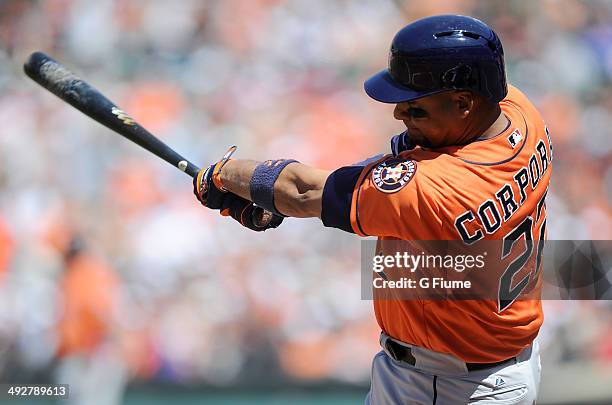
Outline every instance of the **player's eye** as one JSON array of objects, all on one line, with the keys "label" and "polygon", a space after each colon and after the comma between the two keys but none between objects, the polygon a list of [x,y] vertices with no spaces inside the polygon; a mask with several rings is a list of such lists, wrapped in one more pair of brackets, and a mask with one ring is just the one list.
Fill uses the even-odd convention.
[{"label": "player's eye", "polygon": [[409,115],[413,118],[417,119],[420,118],[424,118],[428,117],[428,115],[427,111],[421,108],[414,107],[410,107],[407,111]]}]

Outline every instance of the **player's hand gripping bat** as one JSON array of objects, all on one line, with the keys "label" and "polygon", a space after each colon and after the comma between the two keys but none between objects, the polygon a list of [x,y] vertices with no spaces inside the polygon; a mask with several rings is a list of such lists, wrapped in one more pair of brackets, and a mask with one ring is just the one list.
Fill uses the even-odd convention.
[{"label": "player's hand gripping bat", "polygon": [[[55,60],[41,52],[33,52],[24,65],[24,70],[27,75],[43,87],[86,115],[166,161],[192,177],[196,176],[200,169],[153,135],[92,86],[79,78]],[[254,214],[258,223],[263,226],[271,220],[274,215],[258,207]]]}]

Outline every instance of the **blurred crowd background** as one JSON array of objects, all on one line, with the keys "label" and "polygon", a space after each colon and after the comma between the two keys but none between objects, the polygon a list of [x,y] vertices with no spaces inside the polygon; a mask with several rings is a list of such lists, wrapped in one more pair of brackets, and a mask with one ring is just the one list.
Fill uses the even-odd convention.
[{"label": "blurred crowd background", "polygon": [[[179,1],[111,0],[2,0],[0,12],[0,381],[67,381],[83,392],[96,392],[98,403],[118,403],[124,387],[142,384],[230,388],[296,386],[321,383],[353,386],[365,393],[378,334],[370,302],[360,300],[360,240],[336,230],[322,228],[319,220],[288,219],[276,230],[257,235],[201,207],[192,195],[191,179],[74,110],[27,79],[21,66],[31,51],[41,50],[55,57],[105,93],[134,118],[195,163],[205,165],[217,160],[231,144],[239,145],[236,157],[259,159],[289,157],[330,170],[382,152],[403,125],[392,118],[392,107],[371,101],[362,90],[363,80],[386,65],[388,48],[394,33],[409,21],[432,14],[461,13],[481,18],[498,32],[504,45],[509,79],[539,107],[554,137],[554,174],[547,200],[549,239],[612,239],[612,1],[465,1],[183,0]],[[568,380],[576,396],[609,395],[612,364],[612,305],[608,302],[545,302],[546,320],[541,335],[543,350],[543,401],[559,401]]]}]

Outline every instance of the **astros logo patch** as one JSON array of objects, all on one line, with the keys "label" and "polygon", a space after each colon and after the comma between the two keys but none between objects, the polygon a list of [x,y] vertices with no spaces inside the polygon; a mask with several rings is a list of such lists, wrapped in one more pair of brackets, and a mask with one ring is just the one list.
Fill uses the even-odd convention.
[{"label": "astros logo patch", "polygon": [[377,189],[385,193],[393,193],[398,191],[406,185],[413,177],[416,171],[417,166],[415,160],[409,160],[405,161],[396,159],[392,159],[379,163],[372,172],[372,180]]}]

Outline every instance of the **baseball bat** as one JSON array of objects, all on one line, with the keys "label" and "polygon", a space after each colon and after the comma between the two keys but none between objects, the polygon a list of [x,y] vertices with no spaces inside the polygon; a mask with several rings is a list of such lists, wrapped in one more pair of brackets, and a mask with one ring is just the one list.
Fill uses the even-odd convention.
[{"label": "baseball bat", "polygon": [[[91,118],[135,143],[186,173],[193,178],[201,169],[186,159],[152,134],[92,86],[75,75],[61,64],[42,52],[33,52],[24,65],[24,70],[27,75],[43,87]],[[260,207],[256,207],[253,215],[256,222],[263,227],[267,225],[275,215]]]},{"label": "baseball bat", "polygon": [[196,176],[200,169],[175,151],[148,131],[121,109],[88,83],[82,80],[59,63],[47,55],[41,52],[33,52],[24,65],[24,70],[27,75],[43,87],[91,118],[102,124],[120,135],[139,145],[192,177]]}]

